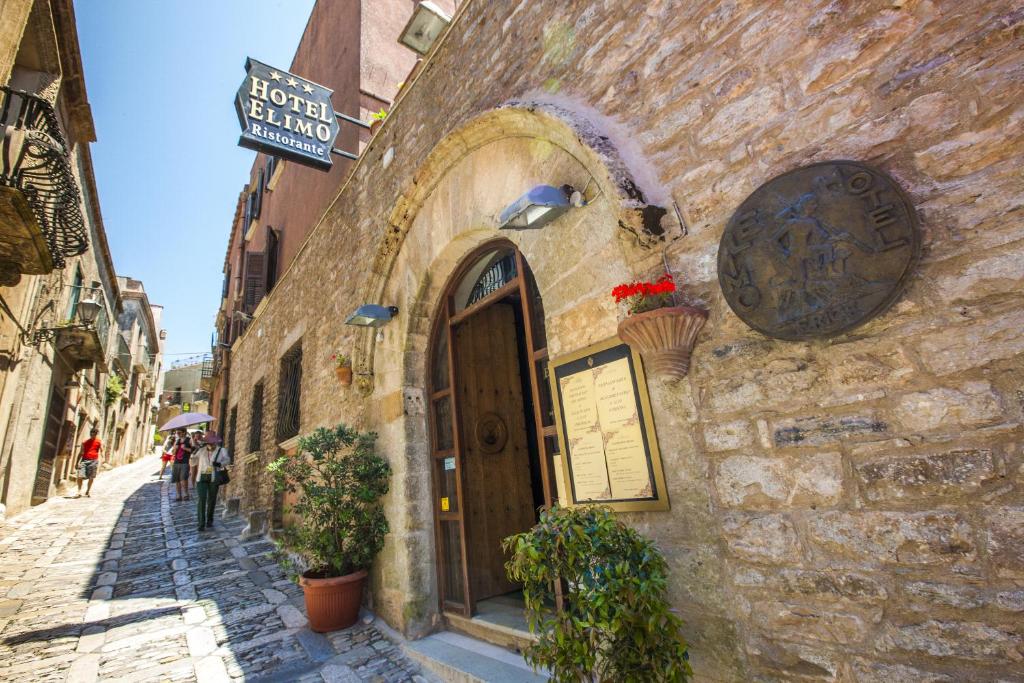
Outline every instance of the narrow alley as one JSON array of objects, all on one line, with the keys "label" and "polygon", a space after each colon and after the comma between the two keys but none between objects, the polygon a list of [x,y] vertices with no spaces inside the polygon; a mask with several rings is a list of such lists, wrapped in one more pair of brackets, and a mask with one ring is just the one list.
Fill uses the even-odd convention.
[{"label": "narrow alley", "polygon": [[307,629],[302,593],[273,559],[273,545],[265,539],[238,540],[244,523],[237,519],[225,520],[219,510],[213,531],[197,532],[194,501],[175,503],[168,480],[157,481],[158,459],[148,458],[100,475],[91,498],[53,498],[0,526],[0,681],[226,681],[233,680],[326,681],[415,681],[430,681],[372,623],[324,636]]}]

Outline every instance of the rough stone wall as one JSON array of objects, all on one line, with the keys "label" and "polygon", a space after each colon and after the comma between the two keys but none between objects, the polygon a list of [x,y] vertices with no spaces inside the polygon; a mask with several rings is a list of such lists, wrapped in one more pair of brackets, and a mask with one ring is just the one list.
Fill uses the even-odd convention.
[{"label": "rough stone wall", "polygon": [[[646,190],[676,201],[687,234],[668,245],[667,260],[692,294],[707,301],[711,314],[684,382],[650,384],[672,511],[625,516],[667,553],[672,569],[671,596],[685,620],[700,680],[1012,680],[1024,677],[1024,466],[1020,446],[1024,274],[1020,121],[1023,11],[1014,2],[471,2],[418,80],[407,90],[317,230],[236,347],[230,404],[239,406],[239,443],[246,441],[251,387],[265,377],[264,450],[251,455],[244,482],[250,508],[272,504],[263,466],[273,457],[279,357],[300,337],[304,349],[302,431],[343,420],[379,431],[396,476],[387,505],[394,530],[373,574],[377,609],[392,623],[415,634],[429,627],[435,610],[422,394],[428,321],[444,278],[473,245],[496,236],[491,207],[525,186],[504,187],[496,200],[477,193],[501,187],[501,180],[548,179],[544,153],[579,151],[557,126],[531,151],[528,143],[507,155],[536,154],[533,169],[494,155],[487,163],[462,161],[471,144],[456,132],[509,99],[545,98],[615,127],[620,152],[655,182]],[[844,336],[827,341],[781,342],[754,333],[731,314],[716,284],[716,245],[733,210],[758,184],[803,163],[834,158],[863,160],[890,172],[910,195],[923,223],[923,258],[904,297],[886,314]],[[624,273],[650,275],[662,254],[636,246],[628,234],[612,232],[619,207],[608,200],[532,236],[514,236],[538,276],[554,355],[614,329],[616,314],[606,294]],[[365,398],[336,384],[328,357],[335,349],[373,348],[374,392]],[[399,304],[400,316],[376,343],[341,322],[369,293]],[[578,158],[594,178],[602,176],[593,158]],[[416,213],[431,203],[452,210]]]},{"label": "rough stone wall", "polygon": [[7,83],[9,77],[22,41],[25,28],[34,0],[0,0],[0,14],[4,19],[0,26],[0,82]]}]

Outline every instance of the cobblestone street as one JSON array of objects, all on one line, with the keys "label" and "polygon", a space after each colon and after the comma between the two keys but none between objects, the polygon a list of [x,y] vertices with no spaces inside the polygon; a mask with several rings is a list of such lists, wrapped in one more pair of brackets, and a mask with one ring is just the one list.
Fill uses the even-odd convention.
[{"label": "cobblestone street", "polygon": [[160,461],[152,458],[99,475],[91,498],[56,498],[0,525],[0,681],[225,681],[232,680],[321,681],[429,681],[374,624],[360,624],[347,631],[322,636],[307,629],[301,589],[289,580],[272,557],[273,544],[264,539],[239,541],[242,520],[222,520],[219,509],[214,531],[197,532],[194,501],[175,503],[172,485],[155,477]]}]

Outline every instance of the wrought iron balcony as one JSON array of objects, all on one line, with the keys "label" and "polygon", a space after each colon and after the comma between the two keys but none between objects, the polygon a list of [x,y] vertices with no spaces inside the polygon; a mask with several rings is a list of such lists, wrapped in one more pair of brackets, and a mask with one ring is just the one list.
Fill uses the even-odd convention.
[{"label": "wrought iron balcony", "polygon": [[128,377],[131,371],[132,363],[132,356],[130,348],[122,335],[118,333],[117,337],[118,341],[118,348],[117,355],[115,359],[125,377]]},{"label": "wrought iron balcony", "polygon": [[0,85],[0,129],[3,133],[0,150],[0,285],[10,286],[18,283],[21,274],[42,274],[63,266],[65,258],[83,253],[88,247],[87,230],[80,203],[80,191],[73,173],[67,146],[52,104],[42,97]]}]

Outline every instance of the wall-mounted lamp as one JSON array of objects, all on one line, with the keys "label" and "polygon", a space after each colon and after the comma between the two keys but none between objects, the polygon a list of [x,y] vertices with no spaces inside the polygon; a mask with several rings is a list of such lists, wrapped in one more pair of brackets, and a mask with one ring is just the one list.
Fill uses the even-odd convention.
[{"label": "wall-mounted lamp", "polygon": [[101,308],[100,302],[93,297],[79,302],[77,306],[77,314],[83,325],[89,326],[94,324]]},{"label": "wall-mounted lamp", "polygon": [[553,221],[574,206],[581,207],[586,204],[581,193],[566,185],[559,188],[549,185],[539,185],[534,187],[502,211],[499,220],[499,229],[537,229]]},{"label": "wall-mounted lamp", "polygon": [[399,309],[394,306],[384,306],[373,304],[365,304],[361,306],[344,321],[349,325],[367,327],[380,327],[384,325],[397,315]]},{"label": "wall-mounted lamp", "polygon": [[[39,328],[24,334],[25,342],[37,347],[45,341],[54,341],[57,337],[58,333],[76,330],[89,330],[94,329],[97,317],[103,305],[93,293],[89,298],[78,302],[75,312],[79,322],[74,324],[52,327]],[[68,343],[66,348],[81,344],[81,340],[77,340]]]},{"label": "wall-mounted lamp", "polygon": [[400,35],[398,42],[424,56],[430,49],[436,39],[450,22],[452,18],[436,5],[428,0],[419,2],[412,16]]},{"label": "wall-mounted lamp", "polygon": [[250,322],[254,317],[241,311],[233,311],[233,317],[235,320],[239,320],[243,322]]}]

